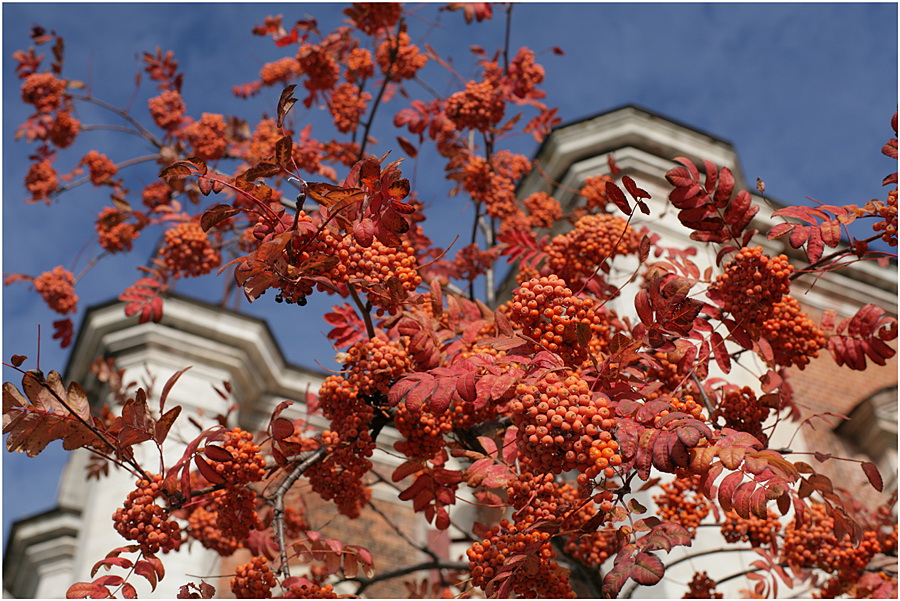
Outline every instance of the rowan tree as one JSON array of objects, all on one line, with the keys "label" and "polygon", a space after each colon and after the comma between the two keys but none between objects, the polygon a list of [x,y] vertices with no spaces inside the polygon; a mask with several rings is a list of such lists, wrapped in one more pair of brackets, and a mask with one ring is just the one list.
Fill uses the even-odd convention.
[{"label": "rowan tree", "polygon": [[[611,598],[664,579],[669,550],[691,544],[701,524],[720,527],[723,549],[751,549],[760,556],[747,570],[755,595],[778,595],[778,582],[826,596],[897,596],[896,568],[872,560],[897,556],[897,528],[889,506],[861,508],[805,455],[767,445],[775,428],[798,428],[786,367],[802,368],[823,351],[846,369],[865,370],[892,357],[897,321],[872,304],[838,324],[829,313],[818,324],[804,313],[789,284],[801,273],[819,274],[891,256],[870,243],[897,244],[897,175],[887,176],[885,198],[858,205],[790,206],[773,211],[780,223],[762,234],[749,226],[760,208],[727,168],[677,157],[668,173],[669,203],[693,241],[713,249],[719,269],[701,272],[688,249],[671,249],[632,217],[650,212],[650,195],[611,161],[609,175],[588,178],[580,192],[585,202],[567,214],[550,194],[518,198],[515,187],[535,165],[505,146],[512,135],[526,133],[541,141],[561,119],[542,102],[544,71],[532,49],[502,45],[493,53],[476,47],[479,75],[469,81],[408,32],[417,24],[399,4],[353,3],[339,28],[324,33],[311,18],[289,24],[269,16],[252,33],[270,37],[285,57],[262,66],[257,79],[235,86],[238,96],[278,98],[277,111],[253,123],[185,106],[180,91],[191,82],[170,52],[144,53],[144,74],[160,91],[145,107],[114,111],[153,148],[160,177],[139,190],[130,190],[127,169],[134,160],[92,150],[64,175],[53,165],[82,133],[77,107],[102,103],[65,76],[62,35],[35,27],[32,41],[53,50],[50,66],[32,49],[15,52],[22,100],[35,110],[16,133],[36,147],[24,181],[32,202],[53,202],[74,186],[93,185],[110,199],[97,213],[95,241],[104,254],[129,253],[137,236],[158,236],[156,255],[121,292],[125,313],[144,323],[163,319],[167,291],[182,278],[229,278],[250,303],[305,305],[311,294],[331,295],[337,304],[325,318],[343,370],[326,378],[314,397],[329,427],[322,432],[282,415],[291,402],[278,405],[262,433],[218,426],[201,431],[172,466],[162,460],[172,423],[188,418],[165,400],[184,370],[172,375],[157,398],[123,385],[123,373],[107,362],[94,363],[114,389],[111,404],[93,411],[80,385],[26,366],[27,358],[14,354],[8,364],[22,373],[22,384],[4,383],[4,428],[8,449],[35,456],[56,439],[68,450],[83,448],[135,475],[135,487],[110,520],[126,543],[99,559],[92,580],[71,585],[69,597],[135,596],[129,576],[163,579],[167,552],[196,543],[227,557],[243,547],[254,554],[225,581],[184,583],[181,597],[209,597],[222,586],[244,597],[330,598],[341,583],[357,583],[357,593],[390,574],[358,541],[325,539],[305,520],[301,496],[315,495],[353,519],[370,499],[381,432],[394,427],[401,437],[392,451],[405,459],[391,476],[400,498],[439,531],[452,527],[450,509],[464,493],[506,512],[496,523],[462,525],[471,543],[465,557],[437,556],[405,573],[439,571],[440,579],[409,585],[411,595],[573,597],[576,590]],[[425,233],[426,209],[402,171],[427,146],[441,156],[443,174],[474,208],[473,222],[456,248],[437,248]],[[78,278],[60,265],[37,275],[7,275],[6,283],[27,282],[59,316],[54,336],[66,347],[72,340]],[[509,18],[512,6],[477,3],[442,7],[471,23]],[[291,120],[297,102],[329,112],[335,131],[325,136]],[[391,120],[397,131],[395,153],[378,157],[370,153],[374,120]],[[420,80],[419,71],[432,60],[449,71],[457,88],[442,95]],[[724,576],[711,567],[691,580],[688,596],[715,598]],[[753,237],[786,238],[800,258],[767,254]],[[757,370],[758,387],[740,387],[727,380],[735,366]],[[609,306],[631,281],[639,285],[627,315]],[[134,458],[139,443],[159,447],[159,461],[147,466]],[[883,480],[873,463],[854,460],[879,492]],[[507,298],[496,295],[505,263],[515,291]],[[655,508],[644,507],[634,495],[652,488]],[[892,137],[882,151],[896,160],[897,139]],[[623,257],[638,267],[622,276]]]}]

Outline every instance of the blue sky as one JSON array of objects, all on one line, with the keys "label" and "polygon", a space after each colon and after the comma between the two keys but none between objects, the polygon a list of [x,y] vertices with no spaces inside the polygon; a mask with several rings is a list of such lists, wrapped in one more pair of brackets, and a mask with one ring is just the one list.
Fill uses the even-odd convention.
[{"label": "blue sky", "polygon": [[[889,120],[897,108],[897,4],[553,4],[516,4],[512,18],[512,47],[531,46],[546,69],[547,102],[568,122],[631,102],[734,143],[747,180],[765,179],[768,194],[787,203],[800,203],[807,195],[829,204],[862,203],[884,194],[880,181],[897,166],[879,152],[891,134]],[[109,202],[107,196],[85,186],[49,205],[25,205],[23,180],[31,148],[14,140],[15,129],[30,113],[20,100],[12,52],[29,47],[29,28],[35,24],[58,31],[66,40],[65,77],[89,82],[96,97],[122,107],[132,98],[142,50],[173,50],[186,79],[183,92],[190,115],[211,112],[240,115],[252,123],[275,110],[277,90],[245,101],[231,96],[231,86],[254,79],[263,63],[286,55],[266,39],[251,36],[250,29],[271,14],[284,14],[286,24],[312,14],[324,32],[341,23],[341,5],[327,4],[3,4],[3,271],[36,275],[59,264],[79,270],[93,251],[74,261],[91,237],[96,213]],[[12,520],[52,507],[63,453],[56,444],[35,460],[3,453],[3,522],[5,532]],[[22,353],[34,359],[38,324],[43,324],[42,369],[63,371],[68,357],[50,339],[53,316],[23,283],[3,289],[3,358]],[[491,50],[502,42],[504,20],[465,26],[460,13],[437,13],[437,5],[420,6],[409,24],[414,42],[426,40],[445,55],[452,51],[463,76],[477,76],[467,49],[473,43]],[[86,307],[113,299],[135,276],[135,263],[148,260],[155,240],[142,235],[133,257],[104,260],[79,282],[80,312],[75,318],[76,328]],[[440,174],[408,162],[404,166],[421,198],[433,206],[432,226],[425,229],[441,244],[448,244],[457,231],[467,231],[465,201],[446,198]],[[259,302],[251,312],[290,325],[275,332],[289,361],[305,364],[333,355],[323,335],[318,345],[291,345],[311,322],[295,319],[297,308]],[[115,132],[89,132],[57,164],[67,170],[91,147],[121,160],[147,153],[139,139]],[[135,114],[147,125],[146,100],[156,92],[146,80],[134,99]],[[136,193],[155,176],[154,169],[135,168],[124,173]],[[82,123],[116,123],[116,119],[91,106],[78,113]],[[221,294],[222,281],[178,288],[182,292]],[[442,70],[432,66],[425,76],[441,91],[448,90]],[[394,136],[389,128],[375,131],[381,142],[372,152],[385,152]],[[320,116],[297,107],[295,118],[325,128]],[[529,137],[514,140],[513,149],[531,155],[537,147]],[[307,308],[311,319],[333,303],[324,297]],[[385,121],[405,105],[399,97],[384,108]],[[4,380],[19,381],[18,375],[4,368]],[[562,47],[564,57],[548,52],[551,46]]]}]

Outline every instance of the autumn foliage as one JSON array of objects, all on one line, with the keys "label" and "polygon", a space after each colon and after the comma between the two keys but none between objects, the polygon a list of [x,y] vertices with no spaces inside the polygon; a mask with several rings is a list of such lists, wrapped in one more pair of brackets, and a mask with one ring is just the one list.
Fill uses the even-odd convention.
[{"label": "autumn foliage", "polygon": [[[385,429],[394,428],[400,439],[388,450],[402,461],[390,476],[399,496],[435,530],[448,530],[460,499],[505,511],[493,524],[463,524],[470,544],[465,557],[435,557],[420,570],[440,575],[437,594],[567,598],[583,592],[610,598],[665,579],[669,550],[691,546],[699,528],[716,523],[724,547],[742,545],[758,555],[748,570],[748,594],[776,596],[791,586],[823,596],[896,596],[896,569],[872,569],[874,557],[897,557],[897,530],[889,507],[861,509],[807,455],[768,446],[775,428],[800,428],[788,368],[802,369],[825,351],[844,369],[867,370],[893,357],[897,320],[872,304],[840,320],[830,311],[817,322],[805,314],[790,285],[800,274],[832,272],[856,261],[885,260],[873,242],[897,244],[896,173],[885,198],[858,205],[779,208],[770,232],[750,228],[761,208],[727,168],[673,156],[668,199],[653,198],[610,160],[610,173],[585,180],[579,206],[566,210],[546,192],[520,199],[515,187],[536,165],[503,145],[512,135],[526,133],[540,142],[561,119],[543,101],[544,70],[530,48],[474,49],[479,75],[444,95],[424,96],[420,76],[428,63],[454,73],[452,64],[408,33],[415,23],[402,5],[354,3],[336,30],[322,33],[315,22],[268,17],[251,32],[270,37],[285,57],[262,66],[257,79],[235,86],[236,96],[277,98],[277,112],[252,124],[219,114],[187,112],[180,91],[188,83],[171,52],[144,53],[144,73],[160,92],[128,117],[153,147],[160,177],[137,190],[126,188],[129,158],[89,151],[71,173],[58,173],[53,163],[81,135],[76,106],[97,101],[63,74],[63,37],[34,28],[33,43],[53,48],[50,66],[32,49],[15,53],[23,100],[35,111],[15,134],[36,146],[24,182],[30,201],[52,203],[74,185],[93,185],[110,199],[97,213],[95,232],[100,253],[129,253],[138,235],[159,238],[155,254],[121,290],[124,312],[143,323],[163,320],[166,292],[185,278],[229,278],[249,302],[269,303],[274,315],[305,305],[311,294],[330,294],[337,304],[324,318],[342,370],[326,378],[309,403],[330,424],[321,432],[281,415],[290,402],[276,406],[264,431],[253,433],[220,425],[197,434],[174,464],[161,464],[171,425],[188,417],[165,401],[184,370],[170,377],[158,398],[127,385],[112,365],[97,362],[94,370],[118,385],[118,402],[93,412],[79,383],[64,384],[58,372],[25,371],[22,355],[10,360],[22,373],[21,385],[3,384],[3,423],[9,449],[35,456],[56,439],[68,450],[82,448],[133,473],[136,483],[110,524],[127,542],[97,562],[90,581],[72,585],[69,596],[136,595],[128,576],[140,575],[154,586],[164,575],[165,555],[192,541],[225,557],[244,549],[253,555],[224,580],[184,583],[180,597],[208,597],[225,586],[238,597],[330,598],[348,583],[371,582],[388,569],[357,541],[326,539],[307,522],[297,494],[315,496],[349,518],[358,518],[370,500]],[[455,248],[437,248],[425,233],[426,208],[403,171],[426,146],[441,158],[441,172],[475,211]],[[58,314],[55,338],[69,345],[78,301],[76,276],[61,265],[38,275],[7,275],[6,283],[25,282]],[[673,249],[635,218],[668,204],[695,243],[711,249],[716,268],[700,271],[687,249]],[[453,3],[442,8],[473,24],[510,15],[510,6]],[[297,102],[329,112],[333,138],[291,121]],[[397,143],[390,155],[371,155],[373,120],[393,121]],[[690,597],[720,598],[716,565],[689,582]],[[752,371],[758,386],[739,386],[727,380],[736,366]],[[760,242],[783,237],[798,254],[770,254]],[[133,449],[144,444],[160,448],[159,461],[141,464]],[[884,488],[875,464],[855,460],[875,490]],[[496,295],[506,263],[512,294]],[[636,495],[649,489],[655,503],[645,508]],[[896,137],[883,151],[896,159]]]}]

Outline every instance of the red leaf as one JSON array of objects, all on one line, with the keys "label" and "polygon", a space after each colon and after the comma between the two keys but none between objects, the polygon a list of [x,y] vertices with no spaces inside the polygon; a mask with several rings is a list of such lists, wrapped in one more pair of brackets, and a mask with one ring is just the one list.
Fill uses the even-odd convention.
[{"label": "red leaf", "polygon": [[204,447],[203,451],[205,455],[214,461],[221,462],[225,462],[232,461],[234,458],[230,452],[222,447],[213,445],[209,445]]},{"label": "red leaf", "polygon": [[201,217],[200,224],[202,229],[206,232],[221,222],[241,212],[241,210],[229,205],[223,204],[219,204],[205,211]]},{"label": "red leaf", "polygon": [[297,99],[293,97],[292,93],[297,84],[290,84],[281,93],[277,107],[277,116],[276,127],[280,130],[283,126],[284,119]]},{"label": "red leaf", "polygon": [[169,393],[176,382],[191,366],[189,366],[180,370],[171,376],[167,381],[164,386],[160,396],[160,403],[159,408],[161,414],[163,412],[164,406]]},{"label": "red leaf", "polygon": [[467,402],[473,402],[477,399],[476,381],[474,372],[469,372],[456,380],[456,388],[457,392],[462,399]]},{"label": "red leaf", "polygon": [[629,573],[630,577],[641,585],[650,586],[660,582],[665,572],[665,567],[662,561],[656,556],[650,553],[642,552],[636,555],[634,559],[634,563]]},{"label": "red leaf", "polygon": [[421,374],[422,377],[416,387],[412,389],[406,397],[406,406],[413,411],[418,411],[422,405],[432,394],[436,386],[435,379],[431,376],[427,374]]},{"label": "red leaf", "polygon": [[179,415],[182,409],[182,405],[177,405],[160,417],[156,424],[154,432],[154,441],[161,445],[165,441],[171,427]]},{"label": "red leaf", "polygon": [[629,205],[624,193],[619,189],[617,185],[611,181],[605,181],[605,189],[607,197],[622,211],[628,215],[630,215],[633,209]]},{"label": "red leaf", "polygon": [[650,195],[644,190],[638,187],[632,178],[626,175],[622,179],[623,184],[630,195],[637,200],[643,198],[650,198]]},{"label": "red leaf", "polygon": [[417,156],[418,152],[416,148],[410,141],[403,137],[398,136],[396,139],[398,143],[402,149],[410,158],[414,158]]},{"label": "red leaf", "polygon": [[272,437],[276,440],[283,440],[291,436],[294,432],[294,426],[292,421],[285,418],[280,417],[271,422],[272,430]]},{"label": "red leaf", "polygon": [[730,356],[727,351],[723,338],[718,332],[713,332],[711,339],[712,351],[716,361],[722,371],[727,374],[731,369],[731,365]]},{"label": "red leaf", "polygon": [[[720,505],[726,512],[732,508],[732,499],[743,478],[743,474],[739,471],[728,474],[720,483],[717,497]],[[720,458],[722,453],[725,449],[720,450]],[[735,469],[730,467],[726,465],[730,469]]]},{"label": "red leaf", "polygon": [[790,232],[796,227],[796,224],[788,223],[781,223],[772,227],[768,234],[768,239],[775,239],[781,237]]},{"label": "red leaf", "polygon": [[761,388],[764,393],[768,393],[778,388],[782,382],[782,378],[778,374],[771,370],[769,370],[761,379]]},{"label": "red leaf", "polygon": [[635,296],[634,301],[637,313],[642,323],[648,326],[653,323],[653,311],[649,300],[649,296],[646,289],[640,289]]},{"label": "red leaf", "polygon": [[212,484],[223,484],[225,480],[204,458],[199,455],[195,455],[194,460],[199,472],[205,478]]},{"label": "red leaf", "polygon": [[455,383],[453,379],[449,378],[444,378],[436,381],[438,382],[431,395],[429,406],[430,411],[436,415],[441,415],[448,409],[452,401],[455,390]]},{"label": "red leaf", "polygon": [[107,588],[99,584],[83,582],[79,582],[70,586],[66,592],[66,598],[94,598],[96,599],[109,598],[110,594]]},{"label": "red leaf", "polygon": [[818,228],[809,228],[808,232],[809,232],[807,243],[807,256],[810,263],[815,263],[822,257],[824,250],[824,243],[821,230]]},{"label": "red leaf", "polygon": [[862,462],[861,467],[863,470],[870,483],[878,492],[882,492],[883,488],[883,480],[876,465],[870,462]]},{"label": "red leaf", "polygon": [[135,565],[134,570],[137,574],[147,579],[151,586],[151,590],[155,590],[157,582],[157,572],[152,564],[148,561],[138,561]]}]

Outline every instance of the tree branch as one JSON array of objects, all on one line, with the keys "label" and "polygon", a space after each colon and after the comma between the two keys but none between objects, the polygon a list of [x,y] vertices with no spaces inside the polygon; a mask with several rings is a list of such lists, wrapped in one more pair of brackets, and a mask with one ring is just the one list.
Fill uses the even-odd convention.
[{"label": "tree branch", "polygon": [[319,461],[327,454],[327,447],[321,446],[295,466],[291,472],[281,483],[274,493],[269,497],[273,502],[273,528],[280,555],[280,566],[279,571],[283,577],[290,577],[285,539],[284,520],[284,497],[293,485],[303,474],[306,470]]},{"label": "tree branch", "polygon": [[347,286],[351,296],[362,315],[366,326],[367,334],[371,340],[375,338],[375,332],[370,313],[366,306],[362,302],[353,285],[348,282]]}]

